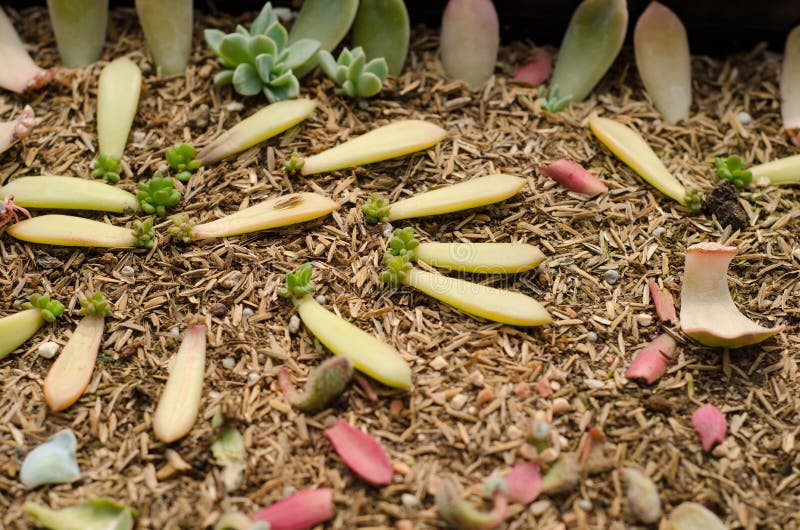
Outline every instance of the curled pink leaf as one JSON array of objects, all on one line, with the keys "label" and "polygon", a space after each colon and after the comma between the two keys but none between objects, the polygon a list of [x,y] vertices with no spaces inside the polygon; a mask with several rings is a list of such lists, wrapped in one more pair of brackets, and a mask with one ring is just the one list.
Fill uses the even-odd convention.
[{"label": "curled pink leaf", "polygon": [[494,505],[490,512],[483,512],[476,509],[466,500],[462,499],[457,485],[451,478],[445,478],[440,483],[435,493],[437,507],[442,518],[457,530],[491,530],[500,526],[505,519],[507,507],[507,500],[504,491],[504,480],[494,481],[487,484],[493,499]]},{"label": "curled pink leaf", "polygon": [[660,321],[665,322],[675,321],[677,317],[674,303],[674,299],[670,291],[664,288],[660,288],[654,280],[650,279],[649,278],[648,283],[652,299],[655,307],[656,313]]},{"label": "curled pink leaf", "polygon": [[705,404],[696,410],[692,417],[692,424],[697,433],[699,434],[704,451],[709,452],[716,443],[722,443],[725,438],[727,430],[727,423],[723,414],[712,404]]},{"label": "curled pink leaf", "polygon": [[329,488],[320,488],[301,491],[284,498],[260,510],[253,515],[253,522],[263,521],[268,523],[270,530],[306,530],[334,517],[333,490]]},{"label": "curled pink leaf", "polygon": [[521,461],[516,463],[511,472],[505,477],[506,483],[506,491],[508,499],[512,502],[523,504],[528,504],[534,501],[538,497],[542,490],[542,479],[539,468],[538,462]]},{"label": "curled pink leaf", "polygon": [[341,419],[337,419],[334,425],[324,431],[325,436],[329,439],[337,453],[348,467],[363,479],[375,485],[386,485],[391,483],[393,473],[392,466],[386,451],[375,439]]},{"label": "curled pink leaf", "polygon": [[544,175],[556,181],[568,190],[589,196],[593,196],[598,194],[607,192],[608,188],[605,184],[578,164],[567,160],[561,159],[539,170],[544,174]]},{"label": "curled pink leaf", "polygon": [[669,363],[674,355],[677,344],[673,338],[668,334],[662,334],[657,337],[640,352],[636,356],[628,368],[625,375],[629,379],[642,379],[651,384],[663,376]]},{"label": "curled pink leaf", "polygon": [[530,85],[535,87],[545,82],[550,76],[552,72],[552,59],[550,55],[546,50],[539,48],[534,53],[530,61],[518,68],[514,76],[513,81],[524,84]]}]

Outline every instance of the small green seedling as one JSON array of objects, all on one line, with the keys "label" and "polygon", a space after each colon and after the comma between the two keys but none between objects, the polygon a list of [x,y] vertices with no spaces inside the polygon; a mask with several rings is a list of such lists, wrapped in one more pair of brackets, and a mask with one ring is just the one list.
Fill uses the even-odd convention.
[{"label": "small green seedling", "polygon": [[729,181],[737,188],[743,188],[752,183],[753,176],[751,171],[744,169],[744,161],[737,155],[732,155],[726,159],[720,158],[715,158],[714,164],[716,169],[716,173],[718,177]]},{"label": "small green seedling", "polygon": [[200,168],[202,162],[196,158],[197,152],[192,146],[186,143],[175,144],[172,148],[166,149],[165,156],[169,166],[175,171],[175,178],[182,182],[188,182],[192,174]]},{"label": "small green seedling", "polygon": [[46,323],[52,323],[64,312],[64,306],[56,300],[52,300],[48,294],[41,295],[35,294],[31,296],[30,301],[21,305],[23,311],[4,317],[0,319],[0,360],[15,350],[29,339]]},{"label": "small green seedling", "polygon": [[364,205],[362,209],[364,213],[366,221],[370,224],[383,223],[389,222],[390,210],[390,203],[388,199],[382,198],[379,194],[374,194]]},{"label": "small green seedling", "polygon": [[134,221],[132,230],[110,224],[81,217],[53,214],[48,214],[21,221],[7,228],[5,232],[17,239],[34,243],[54,245],[114,248],[130,248],[135,247],[152,248],[156,242],[152,218],[148,218],[144,221]]},{"label": "small green seedling", "polygon": [[695,214],[699,214],[703,210],[704,204],[704,199],[702,194],[699,190],[692,188],[687,188],[685,195],[685,203],[687,207]]},{"label": "small green seedling", "polygon": [[94,178],[103,178],[106,182],[113,183],[119,182],[120,178],[120,158],[113,156],[100,155],[97,160],[93,163],[91,175]]},{"label": "small green seedling", "polygon": [[148,214],[155,214],[162,218],[166,217],[167,209],[177,204],[181,198],[180,192],[174,188],[174,183],[171,177],[165,176],[157,171],[151,180],[145,183],[143,182],[138,183],[139,192],[136,197],[140,204],[143,211]]},{"label": "small green seedling", "polygon": [[297,152],[293,152],[288,160],[284,164],[285,169],[289,174],[294,175],[299,174],[303,167],[305,163],[305,161]]},{"label": "small green seedling", "polygon": [[336,61],[330,52],[321,49],[318,55],[322,69],[338,86],[336,94],[345,95],[358,100],[360,106],[365,107],[364,99],[371,97],[379,93],[388,73],[388,66],[386,60],[381,57],[367,61],[362,47],[357,47],[352,50],[344,48]]},{"label": "small green seedling", "polygon": [[540,85],[538,91],[538,95],[541,100],[541,107],[545,110],[551,113],[558,113],[564,110],[572,100],[571,96],[560,97],[558,85],[553,83],[548,93],[545,85]]}]

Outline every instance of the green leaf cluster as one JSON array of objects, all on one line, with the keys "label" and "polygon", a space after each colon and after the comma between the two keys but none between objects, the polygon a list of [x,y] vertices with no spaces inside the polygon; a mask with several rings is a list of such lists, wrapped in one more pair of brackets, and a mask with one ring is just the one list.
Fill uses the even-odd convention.
[{"label": "green leaf cluster", "polygon": [[214,77],[215,85],[225,85],[232,84],[236,92],[245,96],[252,96],[261,92],[271,102],[297,98],[299,94],[299,82],[292,70],[298,68],[310,60],[320,47],[320,42],[310,39],[301,39],[288,46],[288,33],[280,23],[268,1],[252,24],[249,31],[241,25],[237,26],[236,32],[227,35],[219,30],[209,29],[204,31],[205,40],[211,49],[218,57],[225,68]]},{"label": "green leaf cluster", "polygon": [[192,241],[192,229],[194,228],[195,224],[187,214],[178,214],[172,218],[173,225],[168,230],[169,235],[176,240],[186,244]]},{"label": "green leaf cluster", "polygon": [[325,73],[338,85],[336,93],[340,95],[346,95],[360,100],[371,97],[380,92],[382,85],[388,74],[388,66],[386,60],[381,57],[366,61],[366,55],[361,47],[357,47],[352,50],[344,48],[336,61],[327,50],[321,50],[318,54],[320,65]]},{"label": "green leaf cluster", "polygon": [[279,296],[287,298],[290,297],[301,298],[313,292],[315,288],[315,284],[311,281],[311,277],[313,270],[311,263],[304,263],[293,272],[286,275],[286,286],[278,291]]},{"label": "green leaf cluster", "polygon": [[386,268],[381,273],[379,277],[380,281],[396,285],[400,284],[405,277],[406,273],[413,268],[409,253],[404,253],[397,255],[388,250],[384,255],[383,262]]},{"label": "green leaf cluster", "polygon": [[284,163],[284,167],[289,174],[294,174],[299,173],[302,169],[305,163],[305,161],[297,152],[293,152],[288,160]]},{"label": "green leaf cluster", "polygon": [[181,198],[180,192],[174,188],[174,183],[171,177],[162,175],[158,170],[150,181],[138,183],[139,191],[136,196],[144,212],[148,214],[155,214],[162,218],[165,218],[167,209],[177,204]]},{"label": "green leaf cluster", "polygon": [[737,188],[743,188],[752,183],[752,172],[748,170],[744,169],[744,161],[737,155],[732,155],[726,159],[720,158],[716,158],[714,162],[717,176],[722,179],[728,180]]},{"label": "green leaf cluster", "polygon": [[390,213],[390,204],[388,200],[382,198],[376,194],[371,197],[364,205],[362,209],[365,215],[366,221],[370,224],[375,224],[379,222],[388,222],[388,217]]},{"label": "green leaf cluster", "polygon": [[692,188],[686,189],[685,198],[686,206],[695,214],[699,213],[703,210],[704,204],[704,199],[702,193],[698,190]]},{"label": "green leaf cluster", "polygon": [[64,310],[64,305],[57,300],[52,300],[48,294],[38,295],[40,294],[32,294],[29,301],[22,304],[22,309],[38,309],[46,322],[53,323],[57,318],[63,314]]},{"label": "green leaf cluster", "polygon": [[110,183],[117,183],[120,179],[120,158],[112,156],[100,155],[97,160],[93,163],[91,175],[94,178],[102,178]]},{"label": "green leaf cluster", "polygon": [[538,91],[538,95],[542,102],[541,107],[545,110],[551,113],[558,113],[564,110],[572,100],[571,96],[560,97],[558,85],[557,84],[553,84],[548,92],[544,85],[540,85]]},{"label": "green leaf cluster", "polygon": [[190,145],[186,143],[180,143],[166,150],[165,157],[168,164],[175,172],[175,178],[182,182],[188,182],[192,175],[202,164],[201,160],[196,159],[196,150]]},{"label": "green leaf cluster", "polygon": [[79,301],[81,307],[77,312],[78,315],[85,316],[97,316],[104,317],[112,315],[111,307],[109,303],[100,292],[95,292],[91,298],[81,298]]},{"label": "green leaf cluster", "polygon": [[395,230],[393,236],[389,241],[389,252],[393,255],[398,256],[406,254],[411,262],[416,260],[415,251],[419,245],[419,241],[414,236],[413,228],[407,227],[405,228]]},{"label": "green leaf cluster", "polygon": [[137,220],[133,222],[133,227],[132,231],[135,241],[135,246],[142,248],[150,249],[155,245],[156,239],[155,232],[153,226],[153,218],[148,218],[143,221]]}]

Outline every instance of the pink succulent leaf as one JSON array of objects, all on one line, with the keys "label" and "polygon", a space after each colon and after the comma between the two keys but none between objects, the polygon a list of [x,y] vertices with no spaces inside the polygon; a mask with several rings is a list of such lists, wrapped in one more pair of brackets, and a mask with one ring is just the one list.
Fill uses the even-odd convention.
[{"label": "pink succulent leaf", "polygon": [[535,87],[545,82],[550,76],[552,72],[552,59],[550,55],[546,50],[540,48],[535,51],[531,60],[518,68],[514,76],[513,81],[524,84],[530,85]]},{"label": "pink succulent leaf", "polygon": [[306,530],[334,517],[333,490],[329,488],[320,488],[301,491],[284,498],[271,505],[260,510],[253,515],[253,522],[263,521],[268,523],[270,530]]},{"label": "pink succulent leaf", "polygon": [[488,512],[482,512],[473,507],[467,500],[461,498],[458,486],[451,478],[445,478],[440,483],[435,494],[437,507],[441,516],[449,525],[458,530],[491,530],[500,526],[506,518],[507,500],[504,489],[505,483],[502,479],[489,484],[494,504],[493,509]]},{"label": "pink succulent leaf", "polygon": [[521,461],[516,463],[511,472],[505,477],[506,483],[506,491],[508,499],[512,502],[523,504],[528,504],[534,501],[538,497],[542,490],[542,479],[539,468],[538,462]]},{"label": "pink succulent leaf", "polygon": [[709,452],[716,443],[723,443],[727,432],[727,423],[724,415],[712,404],[705,404],[696,410],[692,417],[692,424],[697,433],[699,434],[704,451]]},{"label": "pink succulent leaf", "polygon": [[391,483],[393,474],[392,466],[387,452],[375,439],[341,419],[337,419],[335,425],[324,431],[325,436],[329,439],[337,453],[351,470],[365,480],[376,485],[386,485]]},{"label": "pink succulent leaf", "polygon": [[628,368],[625,375],[629,379],[642,379],[651,384],[663,376],[668,366],[674,355],[677,344],[673,338],[668,334],[662,334],[657,337],[642,350],[637,355]]},{"label": "pink succulent leaf", "polygon": [[598,194],[607,192],[608,188],[605,184],[578,164],[567,160],[561,159],[539,170],[545,175],[554,180],[570,191],[576,192],[589,196],[593,196]]},{"label": "pink succulent leaf", "polygon": [[674,299],[670,291],[664,288],[660,288],[654,280],[650,279],[649,278],[648,283],[652,299],[655,307],[656,313],[660,321],[665,322],[675,321],[677,317],[676,311],[674,303]]}]

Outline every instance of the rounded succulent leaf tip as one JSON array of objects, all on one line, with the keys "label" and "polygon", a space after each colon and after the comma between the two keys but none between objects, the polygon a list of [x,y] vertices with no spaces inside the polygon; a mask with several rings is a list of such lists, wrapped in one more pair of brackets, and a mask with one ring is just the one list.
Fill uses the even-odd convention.
[{"label": "rounded succulent leaf tip", "polygon": [[80,308],[77,312],[78,315],[85,316],[93,316],[106,317],[112,315],[111,307],[109,303],[100,292],[96,292],[89,298],[84,297],[79,300]]},{"label": "rounded succulent leaf tip", "polygon": [[374,96],[380,91],[388,73],[388,64],[384,58],[375,58],[368,62],[362,48],[358,47],[351,50],[344,48],[335,62],[331,53],[323,50],[317,53],[323,70],[338,86],[335,92],[341,95],[345,95],[360,100]]},{"label": "rounded succulent leaf tip", "polygon": [[313,270],[311,263],[304,263],[293,272],[286,275],[286,283],[285,287],[279,290],[278,295],[282,297],[287,297],[301,298],[313,292],[315,288],[315,284],[311,281],[311,277]]},{"label": "rounded succulent leaf tip", "polygon": [[46,322],[53,323],[58,317],[62,315],[65,309],[63,304],[57,300],[52,300],[48,294],[41,294],[32,294],[29,301],[22,304],[22,309],[38,309]]}]

